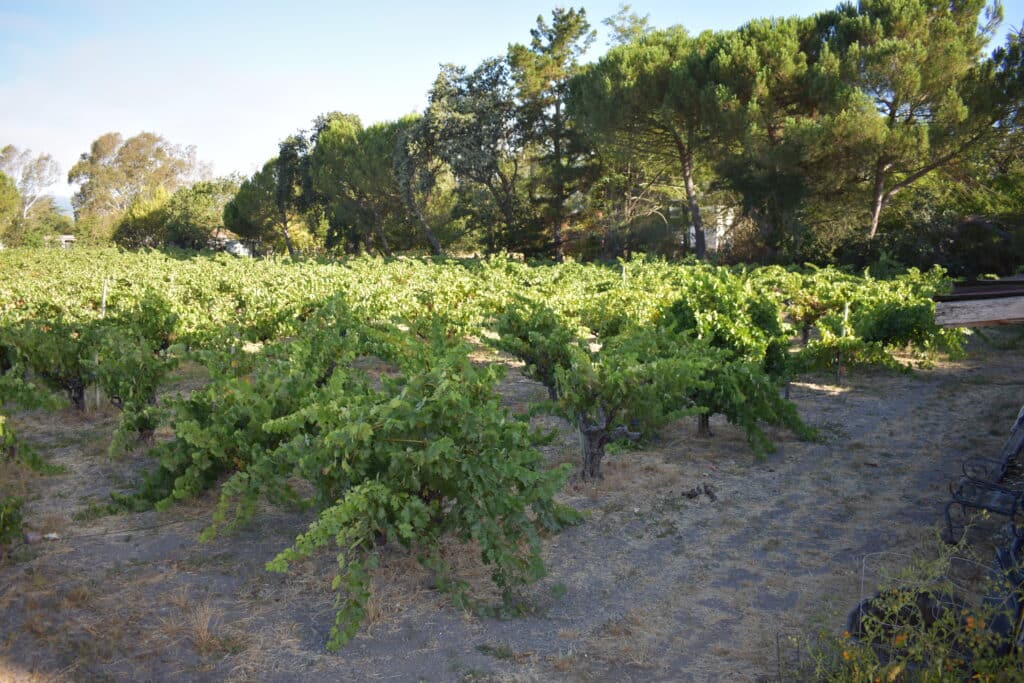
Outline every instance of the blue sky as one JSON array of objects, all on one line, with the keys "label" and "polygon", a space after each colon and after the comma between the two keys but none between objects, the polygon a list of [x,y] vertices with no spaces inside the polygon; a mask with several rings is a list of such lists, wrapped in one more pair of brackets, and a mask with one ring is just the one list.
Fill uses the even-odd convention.
[{"label": "blue sky", "polygon": [[[421,109],[440,63],[475,65],[487,57],[503,54],[510,42],[527,42],[538,13],[548,17],[556,2],[366,2],[293,0],[289,2],[199,2],[0,0],[0,143],[52,154],[66,171],[97,136],[113,130],[129,136],[145,131],[156,132],[177,145],[195,144],[199,158],[212,163],[216,174],[252,172],[275,153],[278,140],[309,124],[320,113],[337,110],[359,114],[365,123],[394,118]],[[692,31],[733,28],[754,17],[804,15],[835,7],[828,0],[778,0],[772,3],[747,1],[635,0],[632,7],[658,28],[680,23]],[[583,3],[593,27],[618,10],[618,0]],[[1007,0],[1002,33],[1024,19],[1024,0]],[[57,195],[69,195],[72,188],[59,184],[50,190]],[[606,40],[602,30],[595,53],[603,52]]]}]

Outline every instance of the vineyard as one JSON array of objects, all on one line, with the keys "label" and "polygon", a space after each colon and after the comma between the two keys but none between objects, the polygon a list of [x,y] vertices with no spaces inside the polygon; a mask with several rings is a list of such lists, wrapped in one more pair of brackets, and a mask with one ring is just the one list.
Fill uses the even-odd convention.
[{"label": "vineyard", "polygon": [[[638,679],[686,669],[695,663],[659,658],[675,632],[669,613],[642,611],[659,594],[686,620],[681,585],[705,592],[701,577],[751,542],[767,567],[808,576],[820,593],[834,576],[784,562],[787,540],[758,537],[757,507],[787,501],[781,523],[807,547],[842,551],[852,573],[857,553],[884,549],[884,531],[838,550],[833,537],[872,492],[868,468],[900,480],[926,476],[903,425],[940,423],[935,395],[948,399],[964,370],[964,333],[936,328],[931,297],[951,287],[941,269],[882,278],[825,268],[732,268],[640,258],[609,264],[530,265],[503,255],[483,260],[380,258],[301,262],[82,250],[65,252],[0,251],[0,497],[5,507],[0,570],[14,577],[1,599],[24,623],[2,636],[29,673],[47,661],[23,653],[61,650],[67,675],[164,676],[182,663],[159,660],[159,641],[134,632],[173,622],[167,611],[189,615],[169,641],[186,650],[195,676],[246,678],[252,653],[271,649],[281,661],[258,663],[293,676],[304,656],[313,667],[372,661],[401,634],[422,638],[395,615],[414,613],[468,643],[418,641],[401,653],[446,651],[446,671],[424,674],[430,679],[533,675],[611,665]],[[117,628],[119,636],[139,643],[131,657],[102,649],[96,623],[76,614],[105,609],[112,585],[128,584],[157,564],[166,594]],[[595,599],[612,605],[604,622],[591,613],[587,648],[554,616]],[[764,624],[737,624],[719,596],[704,596],[703,611],[724,614],[710,626],[768,639]],[[942,429],[980,418],[992,388],[981,383],[955,398],[962,412]],[[905,542],[934,520],[915,509],[890,529]],[[750,598],[765,614],[797,604],[791,590]],[[88,563],[88,577],[53,579],[55,556]],[[855,492],[831,500],[812,481],[826,475],[835,485],[856,475]],[[214,601],[196,602],[193,576],[223,587]],[[745,591],[754,569],[726,571],[725,589]],[[535,639],[559,647],[509,645],[541,620]],[[15,528],[53,535],[53,540],[21,545]],[[686,560],[686,575],[643,567]],[[253,610],[223,597],[242,594],[267,609]],[[715,649],[710,641],[706,660],[744,661]],[[628,652],[615,649],[635,635],[643,643]],[[816,521],[809,507],[830,508],[841,507]],[[830,415],[839,408],[855,411],[838,423]],[[55,586],[60,598],[43,597],[43,584]],[[719,525],[730,541],[707,537]],[[764,659],[744,664],[770,673]],[[746,647],[770,652],[766,639]],[[700,525],[682,528],[686,514]]]}]

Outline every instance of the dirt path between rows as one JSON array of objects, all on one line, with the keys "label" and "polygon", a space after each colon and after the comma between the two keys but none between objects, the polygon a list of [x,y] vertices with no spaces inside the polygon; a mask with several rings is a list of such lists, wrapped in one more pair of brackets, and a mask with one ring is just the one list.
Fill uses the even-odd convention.
[{"label": "dirt path between rows", "polygon": [[[545,555],[549,576],[525,593],[525,614],[509,619],[484,618],[455,610],[410,556],[389,549],[377,578],[369,622],[345,649],[334,655],[323,649],[332,620],[332,556],[304,562],[289,576],[268,575],[262,567],[304,527],[308,517],[269,508],[244,530],[204,545],[196,541],[212,511],[213,497],[185,503],[168,512],[99,517],[94,513],[111,488],[123,487],[147,461],[141,456],[112,462],[104,455],[115,416],[104,410],[87,415],[34,413],[18,416],[15,425],[51,461],[68,467],[65,475],[37,476],[9,463],[0,467],[0,493],[26,496],[25,518],[36,531],[58,533],[61,539],[21,547],[0,564],[0,680],[7,681],[326,681],[548,681],[750,681],[779,679],[778,643],[791,636],[842,631],[844,616],[861,596],[861,561],[879,550],[910,554],[934,544],[949,482],[965,455],[995,454],[1024,398],[1024,351],[976,346],[969,359],[906,375],[872,371],[853,374],[838,388],[827,378],[807,378],[793,385],[792,396],[806,421],[821,430],[821,441],[806,444],[781,431],[771,433],[780,450],[765,461],[755,462],[740,432],[714,418],[712,439],[696,439],[691,419],[673,425],[643,450],[609,455],[601,486],[567,488],[563,500],[589,513],[587,521],[547,541]],[[513,370],[501,390],[516,409],[545,391]],[[576,461],[575,435],[552,419],[560,438],[544,449],[552,462]],[[487,576],[470,549],[451,547],[449,560],[482,587]]]}]

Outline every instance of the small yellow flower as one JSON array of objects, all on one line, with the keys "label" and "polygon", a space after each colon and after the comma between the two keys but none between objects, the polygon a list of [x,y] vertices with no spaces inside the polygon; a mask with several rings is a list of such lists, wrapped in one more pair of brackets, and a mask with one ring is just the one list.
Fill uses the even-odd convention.
[{"label": "small yellow flower", "polygon": [[897,634],[894,639],[894,645],[898,647],[904,645],[907,640],[907,634]]},{"label": "small yellow flower", "polygon": [[849,651],[843,651],[843,656],[844,660],[849,660],[851,656]]}]

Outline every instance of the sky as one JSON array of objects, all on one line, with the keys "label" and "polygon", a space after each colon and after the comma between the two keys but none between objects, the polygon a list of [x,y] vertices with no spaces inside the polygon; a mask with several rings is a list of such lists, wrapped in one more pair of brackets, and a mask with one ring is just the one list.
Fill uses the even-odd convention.
[{"label": "sky", "polygon": [[[52,154],[65,174],[96,137],[115,130],[127,138],[144,131],[157,133],[175,145],[195,145],[199,160],[210,163],[215,176],[231,173],[251,174],[277,153],[277,141],[309,125],[318,114],[336,110],[359,115],[365,125],[422,110],[440,63],[476,66],[485,58],[505,54],[509,43],[528,43],[539,14],[548,19],[558,0],[509,2],[290,0],[140,2],[136,0],[0,0],[0,143]],[[746,0],[633,0],[633,10],[657,28],[680,24],[692,31],[731,29],[759,16],[805,16],[835,7],[829,0],[779,0],[769,3]],[[583,2],[590,23],[600,34],[591,55],[595,58],[606,49],[607,39],[601,20],[618,12],[619,0]],[[1024,0],[1006,0],[1000,37],[1024,20]],[[57,197],[67,197],[75,190],[62,182],[49,189]]]}]

